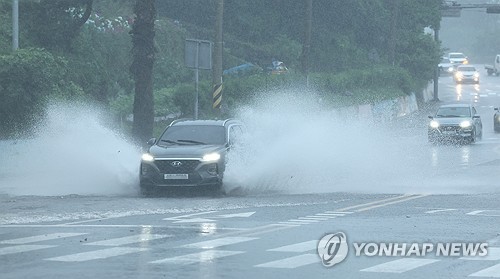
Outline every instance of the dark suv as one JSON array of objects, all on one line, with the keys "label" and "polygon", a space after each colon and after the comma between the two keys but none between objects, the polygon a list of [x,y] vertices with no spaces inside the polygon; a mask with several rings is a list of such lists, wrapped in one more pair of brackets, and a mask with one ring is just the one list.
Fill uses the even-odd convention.
[{"label": "dark suv", "polygon": [[142,155],[140,170],[140,180],[141,194],[150,195],[160,188],[191,187],[198,187],[218,191],[222,190],[222,181],[225,168],[226,154],[232,145],[243,132],[242,122],[232,119],[226,120],[176,120],[169,125],[158,139],[154,138],[148,141],[149,147],[147,152]]}]

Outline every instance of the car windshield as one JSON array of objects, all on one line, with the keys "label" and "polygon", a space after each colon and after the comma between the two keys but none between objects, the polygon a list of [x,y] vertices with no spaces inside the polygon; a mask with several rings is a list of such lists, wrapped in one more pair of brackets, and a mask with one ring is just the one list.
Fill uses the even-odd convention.
[{"label": "car windshield", "polygon": [[225,129],[223,126],[207,125],[181,125],[177,126],[171,126],[165,131],[160,139],[160,142],[174,144],[213,144],[217,145],[224,144],[226,139],[225,134]]},{"label": "car windshield", "polygon": [[436,117],[470,117],[471,115],[470,109],[467,107],[441,107],[443,108],[439,108],[438,113],[437,111]]},{"label": "car windshield", "polygon": [[458,71],[476,71],[475,67],[460,67],[459,66]]},{"label": "car windshield", "polygon": [[463,54],[450,54],[449,57],[454,59],[465,58],[465,55]]}]

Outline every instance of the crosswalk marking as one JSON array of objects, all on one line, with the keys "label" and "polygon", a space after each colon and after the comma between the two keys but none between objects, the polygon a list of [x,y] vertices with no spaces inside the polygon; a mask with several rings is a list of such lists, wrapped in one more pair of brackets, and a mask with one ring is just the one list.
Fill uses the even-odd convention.
[{"label": "crosswalk marking", "polygon": [[94,260],[99,259],[103,259],[111,257],[140,252],[148,250],[148,248],[142,248],[120,247],[115,247],[99,250],[79,253],[62,256],[44,259],[50,261],[73,262],[80,262]]},{"label": "crosswalk marking", "polygon": [[306,224],[314,223],[319,222],[319,220],[315,220],[307,219],[306,220],[302,219],[291,219],[287,221],[290,222],[294,222]]},{"label": "crosswalk marking", "polygon": [[299,220],[310,220],[325,221],[330,219],[328,218],[318,216],[312,217],[307,216],[305,217],[298,217]]},{"label": "crosswalk marking", "polygon": [[220,238],[212,240],[205,241],[184,245],[181,247],[192,248],[210,249],[228,245],[244,242],[254,240],[259,238],[251,237],[223,237],[225,238]]},{"label": "crosswalk marking", "polygon": [[289,252],[305,252],[313,250],[315,250],[317,246],[318,240],[309,240],[311,241],[307,241],[289,245],[279,247],[271,249],[266,250],[268,251]]},{"label": "crosswalk marking", "polygon": [[124,237],[105,240],[88,243],[84,244],[86,245],[90,245],[111,246],[118,246],[136,243],[143,242],[151,241],[152,240],[170,237],[172,237],[172,235],[168,235],[148,234],[138,234],[140,235],[135,235]]},{"label": "crosswalk marking", "polygon": [[175,264],[186,265],[190,264],[207,262],[211,262],[216,259],[229,256],[245,253],[242,251],[235,251],[213,250],[207,250],[202,252],[189,254],[175,257],[167,258],[150,262],[150,263],[155,264]]},{"label": "crosswalk marking", "polygon": [[438,261],[440,260],[430,259],[403,258],[405,259],[400,259],[373,266],[368,268],[363,269],[360,271],[369,272],[374,272],[397,273],[401,273],[421,267]]},{"label": "crosswalk marking", "polygon": [[481,260],[481,261],[485,260],[492,261],[496,261],[500,260],[500,248],[496,247],[488,247],[488,252],[487,256],[472,256],[462,257],[459,259],[466,260]]},{"label": "crosswalk marking", "polygon": [[282,221],[278,223],[282,225],[293,226],[298,226],[302,225],[302,223],[290,222],[285,221]]},{"label": "crosswalk marking", "polygon": [[500,264],[498,264],[485,269],[484,269],[469,275],[469,276],[476,277],[485,277],[500,278]]},{"label": "crosswalk marking", "polygon": [[43,249],[55,247],[57,247],[53,245],[19,245],[15,246],[0,248],[0,256],[3,255],[13,254],[18,253],[26,252]]},{"label": "crosswalk marking", "polygon": [[316,254],[304,254],[300,255],[283,259],[269,262],[257,265],[254,266],[256,267],[275,268],[284,268],[291,269],[315,263],[320,262],[320,257]]},{"label": "crosswalk marking", "polygon": [[0,241],[0,244],[25,244],[50,240],[61,238],[84,235],[87,233],[51,233],[53,234],[48,234],[33,236],[8,240]]}]

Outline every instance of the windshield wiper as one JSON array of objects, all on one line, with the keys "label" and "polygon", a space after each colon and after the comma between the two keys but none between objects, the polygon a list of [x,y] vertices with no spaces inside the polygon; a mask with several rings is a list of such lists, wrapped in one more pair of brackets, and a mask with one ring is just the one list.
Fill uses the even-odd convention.
[{"label": "windshield wiper", "polygon": [[180,140],[176,140],[179,142],[183,142],[197,144],[205,145],[206,143],[194,140],[188,140],[182,139]]},{"label": "windshield wiper", "polygon": [[178,141],[168,140],[163,139],[160,141],[169,143],[174,144],[181,144],[177,142]]}]

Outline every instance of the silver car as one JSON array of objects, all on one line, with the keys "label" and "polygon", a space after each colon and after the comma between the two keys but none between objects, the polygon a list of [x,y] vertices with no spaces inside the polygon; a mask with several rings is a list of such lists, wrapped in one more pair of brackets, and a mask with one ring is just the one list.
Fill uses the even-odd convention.
[{"label": "silver car", "polygon": [[428,139],[430,143],[437,143],[447,139],[452,140],[464,140],[470,143],[482,138],[482,121],[475,108],[468,104],[451,104],[440,106],[434,116],[429,116],[430,120],[428,127]]},{"label": "silver car", "polygon": [[457,84],[465,83],[468,82],[472,83],[479,84],[479,77],[480,77],[479,73],[475,67],[471,65],[462,65],[458,66],[454,74],[454,79]]}]

